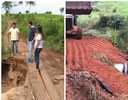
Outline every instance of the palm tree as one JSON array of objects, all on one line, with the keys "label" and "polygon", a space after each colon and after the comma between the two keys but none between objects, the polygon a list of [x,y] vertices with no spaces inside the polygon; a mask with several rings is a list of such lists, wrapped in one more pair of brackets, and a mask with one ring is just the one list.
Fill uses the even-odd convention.
[{"label": "palm tree", "polygon": [[63,7],[61,9],[60,7],[61,16],[64,11],[64,7]]},{"label": "palm tree", "polygon": [[35,6],[36,4],[36,2],[34,1],[26,1],[26,5],[28,6],[29,4],[29,13],[31,9],[31,6]]},{"label": "palm tree", "polygon": [[18,4],[21,5],[23,4],[23,1],[19,1]]},{"label": "palm tree", "polygon": [[2,8],[4,8],[6,12],[6,14],[8,14],[11,8],[12,6],[13,8],[12,2],[8,1],[6,1],[2,3]]}]

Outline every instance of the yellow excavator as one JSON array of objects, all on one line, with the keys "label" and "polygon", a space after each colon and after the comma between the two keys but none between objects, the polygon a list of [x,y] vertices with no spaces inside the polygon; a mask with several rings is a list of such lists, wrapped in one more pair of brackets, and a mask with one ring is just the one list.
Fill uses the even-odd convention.
[{"label": "yellow excavator", "polygon": [[78,15],[89,15],[92,11],[93,7],[92,9],[91,2],[83,1],[67,1],[66,4],[66,35],[71,34],[71,35],[75,35],[77,39],[81,39],[82,37],[82,27],[81,29],[78,25]]}]

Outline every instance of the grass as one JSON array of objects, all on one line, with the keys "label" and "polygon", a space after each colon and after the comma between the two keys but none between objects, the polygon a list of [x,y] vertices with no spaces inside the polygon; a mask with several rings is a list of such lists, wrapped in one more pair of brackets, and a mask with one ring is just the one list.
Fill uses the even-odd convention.
[{"label": "grass", "polygon": [[106,33],[106,35],[111,42],[115,45],[116,45],[118,41],[117,36],[118,38],[118,34],[119,32],[118,31],[113,29],[109,29]]},{"label": "grass", "polygon": [[[127,54],[128,54],[128,43],[126,38],[128,37],[127,31],[126,30],[128,30],[128,5],[128,1],[98,1],[94,1],[96,2],[92,2],[92,6],[97,10],[93,10],[90,15],[79,15],[78,20],[79,26],[86,30],[86,31],[82,33],[85,35],[96,36],[105,37],[103,38],[108,38],[110,42],[111,42],[123,52]],[[106,17],[110,18],[110,16],[116,16],[116,17],[113,21],[111,18],[111,21],[109,20],[106,22],[110,21],[109,25],[107,27],[106,25],[103,27],[100,25],[99,24],[101,17],[102,16],[108,16]],[[113,25],[120,26],[120,24],[122,25],[121,28],[117,29],[117,28],[112,29],[114,28],[110,25]],[[112,12],[114,11],[115,8],[116,10],[116,12]],[[120,20],[119,19],[119,18],[124,18]],[[115,22],[119,23],[117,24]],[[127,23],[122,23],[125,22]],[[112,24],[114,23],[115,23],[116,24]],[[104,23],[106,23],[105,21]],[[125,33],[124,31],[125,30]]]},{"label": "grass", "polygon": [[45,40],[44,42],[45,46],[51,49],[54,49],[60,52],[64,52],[64,17],[59,15],[47,14],[11,14],[10,16],[11,20],[15,21],[16,22],[23,37],[26,38],[28,37],[28,21],[32,21],[33,22],[35,26],[40,25],[44,28],[43,29],[45,36]]},{"label": "grass", "polygon": [[4,53],[5,48],[5,44],[3,38],[4,33],[5,35],[5,30],[7,26],[7,17],[2,15],[2,53]]},{"label": "grass", "polygon": [[[91,26],[95,24],[93,23],[96,23],[99,19],[101,15],[108,16],[113,15],[128,16],[127,11],[128,13],[128,5],[127,7],[128,3],[127,1],[117,1],[119,2],[115,1],[101,1],[99,2],[92,2],[92,6],[100,10],[101,11],[95,12],[97,11],[92,11],[90,15],[79,15],[78,21],[79,25],[84,27],[86,28]],[[113,11],[116,7],[116,13],[113,13]]]},{"label": "grass", "polygon": [[94,52],[92,55],[92,57],[96,59],[101,61],[102,62],[107,64],[111,66],[113,66],[113,64],[109,58],[105,55],[103,55],[99,53]]},{"label": "grass", "polygon": [[[100,10],[99,12],[92,12],[91,15],[99,17],[97,16],[101,14],[106,15],[111,15],[115,14],[125,16],[126,15],[127,17],[128,5],[127,7],[128,3],[127,1],[103,1],[99,2],[96,2],[91,4]],[[113,13],[113,11],[116,7],[116,13]]]}]

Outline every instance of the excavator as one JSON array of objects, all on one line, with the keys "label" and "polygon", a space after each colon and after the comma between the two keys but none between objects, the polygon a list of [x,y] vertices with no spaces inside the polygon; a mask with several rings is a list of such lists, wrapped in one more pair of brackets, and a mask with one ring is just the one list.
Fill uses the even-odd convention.
[{"label": "excavator", "polygon": [[82,29],[83,28],[79,27],[78,22],[78,15],[87,15],[91,14],[91,13],[93,9],[91,5],[91,2],[83,1],[67,1],[66,4],[66,35],[70,35],[68,34],[73,35],[75,35],[77,39],[81,39],[82,37]]}]

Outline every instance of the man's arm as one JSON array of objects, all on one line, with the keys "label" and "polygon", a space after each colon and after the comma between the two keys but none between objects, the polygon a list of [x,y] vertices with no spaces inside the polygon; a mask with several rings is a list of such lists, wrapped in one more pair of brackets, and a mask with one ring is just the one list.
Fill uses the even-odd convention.
[{"label": "man's arm", "polygon": [[34,28],[34,35],[36,35],[36,28]]}]

